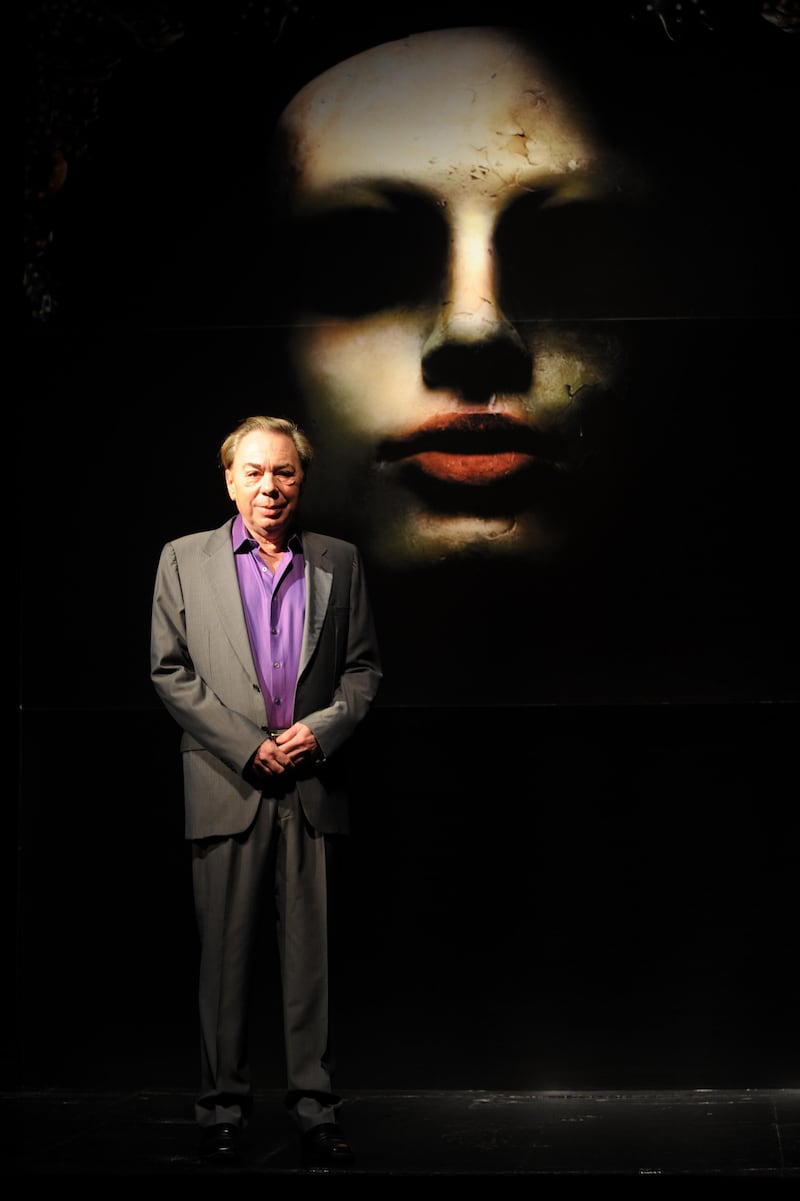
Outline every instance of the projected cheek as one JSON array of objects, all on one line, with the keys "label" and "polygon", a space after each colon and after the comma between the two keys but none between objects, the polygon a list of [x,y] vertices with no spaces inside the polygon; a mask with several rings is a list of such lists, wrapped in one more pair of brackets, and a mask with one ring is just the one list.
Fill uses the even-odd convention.
[{"label": "projected cheek", "polygon": [[319,320],[299,324],[289,343],[292,373],[317,432],[332,426],[347,431],[348,438],[382,438],[392,425],[413,420],[414,405],[421,403],[420,342],[420,319],[416,311],[402,312],[387,310],[344,321]]},{"label": "projected cheek", "polygon": [[307,217],[290,227],[290,249],[286,261],[287,287],[295,312],[349,319],[393,309],[420,306],[438,295],[446,259],[446,233],[441,219],[433,206],[414,197],[398,196],[385,206],[336,208]]}]

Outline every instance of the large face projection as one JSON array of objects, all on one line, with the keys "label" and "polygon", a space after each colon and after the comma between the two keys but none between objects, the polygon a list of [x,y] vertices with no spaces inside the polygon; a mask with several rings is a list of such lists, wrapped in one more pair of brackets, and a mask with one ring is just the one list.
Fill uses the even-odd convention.
[{"label": "large face projection", "polygon": [[338,64],[302,88],[283,113],[277,129],[275,175],[289,317],[289,369],[295,404],[319,452],[304,496],[307,518],[356,539],[372,562],[401,568],[472,556],[546,563],[566,550],[601,504],[599,463],[609,410],[626,374],[624,330],[639,264],[631,248],[631,209],[640,194],[635,171],[606,145],[564,80],[513,31],[470,28],[435,31],[380,45]]}]

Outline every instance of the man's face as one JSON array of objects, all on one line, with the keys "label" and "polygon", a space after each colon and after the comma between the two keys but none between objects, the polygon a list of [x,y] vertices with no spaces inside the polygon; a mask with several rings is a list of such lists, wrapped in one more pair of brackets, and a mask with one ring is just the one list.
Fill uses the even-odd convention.
[{"label": "man's face", "polygon": [[292,439],[285,434],[256,430],[245,436],[238,445],[231,467],[224,471],[230,498],[235,502],[248,530],[258,540],[281,544],[290,531],[294,521],[302,487],[303,474],[298,454]]},{"label": "man's face", "polygon": [[423,34],[370,50],[333,68],[302,90],[285,111],[278,126],[278,164],[291,279],[290,369],[319,460],[305,500],[306,513],[351,534],[374,561],[398,567],[475,554],[546,561],[563,549],[577,519],[575,495],[591,449],[592,424],[619,381],[625,358],[612,322],[594,320],[624,301],[625,264],[616,251],[627,227],[617,204],[627,176],[610,154],[604,153],[541,63],[507,33],[480,28]]}]

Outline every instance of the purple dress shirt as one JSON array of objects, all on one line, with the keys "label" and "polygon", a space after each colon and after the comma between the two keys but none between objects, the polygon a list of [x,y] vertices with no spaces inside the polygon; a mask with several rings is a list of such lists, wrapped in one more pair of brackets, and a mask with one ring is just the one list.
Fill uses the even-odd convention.
[{"label": "purple dress shirt", "polygon": [[257,673],[265,705],[268,730],[282,730],[294,723],[293,710],[304,626],[306,599],[304,559],[300,537],[293,533],[274,575],[260,558],[257,543],[246,528],[242,516],[238,514],[232,526],[232,543],[242,603]]}]

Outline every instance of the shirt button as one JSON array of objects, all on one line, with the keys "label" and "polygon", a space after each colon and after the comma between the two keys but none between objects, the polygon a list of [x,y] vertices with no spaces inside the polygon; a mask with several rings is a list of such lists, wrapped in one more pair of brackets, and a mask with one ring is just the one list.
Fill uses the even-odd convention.
[{"label": "shirt button", "polygon": [[273,703],[275,706],[279,706],[282,702],[281,698],[277,697],[273,697]]},{"label": "shirt button", "polygon": [[276,669],[281,667],[281,665],[280,661],[276,661],[271,665]]},{"label": "shirt button", "polygon": [[273,635],[277,635],[278,631],[278,630],[276,627],[271,629],[271,634]]}]

